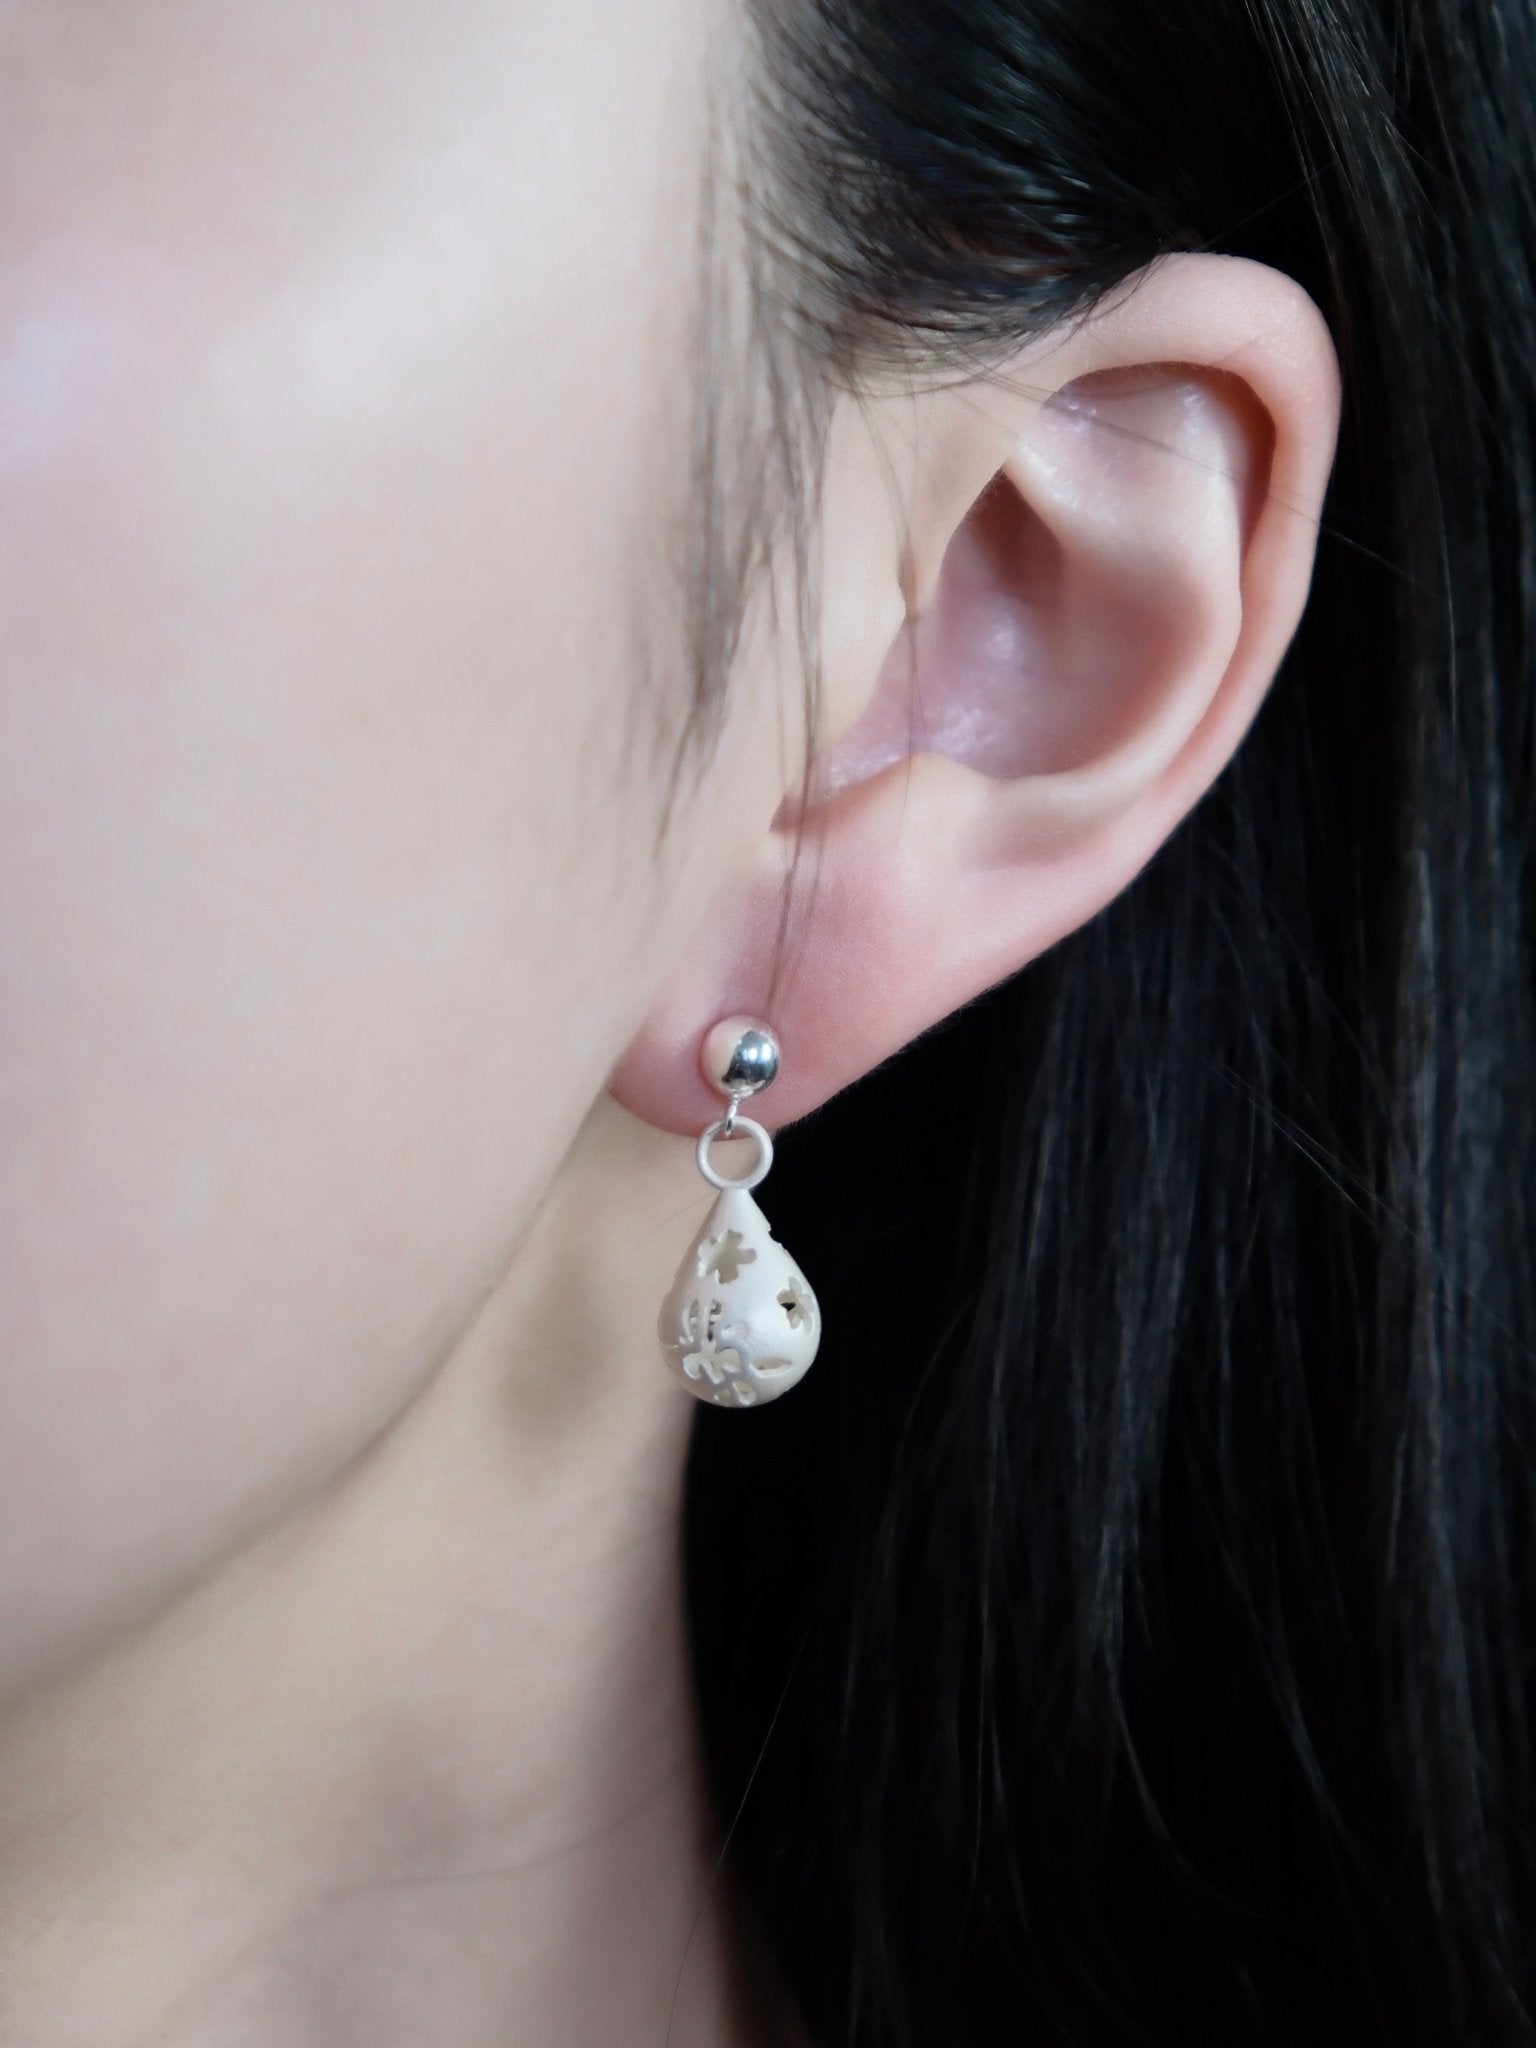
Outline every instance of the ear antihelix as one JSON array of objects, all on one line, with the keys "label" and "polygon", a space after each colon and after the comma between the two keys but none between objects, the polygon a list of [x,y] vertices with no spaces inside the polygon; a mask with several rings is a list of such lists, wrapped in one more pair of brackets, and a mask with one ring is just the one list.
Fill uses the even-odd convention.
[{"label": "ear antihelix", "polygon": [[840,736],[818,767],[818,791],[830,796],[917,752],[943,755],[998,782],[1052,777],[1072,781],[1123,754],[1144,765],[1160,735],[1172,747],[1201,713],[1234,644],[1241,616],[1242,540],[1251,461],[1245,417],[1188,366],[1144,366],[1080,379],[1033,409],[1001,467],[991,472],[951,531],[923,606],[891,643],[862,717]]}]

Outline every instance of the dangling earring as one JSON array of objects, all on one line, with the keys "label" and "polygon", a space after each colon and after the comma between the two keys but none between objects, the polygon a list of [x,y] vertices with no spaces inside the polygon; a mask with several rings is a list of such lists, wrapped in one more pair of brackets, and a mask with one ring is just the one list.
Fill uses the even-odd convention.
[{"label": "dangling earring", "polygon": [[[703,1130],[695,1148],[699,1172],[720,1192],[699,1235],[684,1258],[660,1312],[657,1328],[666,1362],[696,1398],[731,1408],[753,1407],[778,1397],[801,1380],[816,1355],[821,1331],[820,1310],[814,1294],[795,1263],[772,1236],[768,1220],[749,1191],[761,1182],[773,1162],[773,1142],[766,1128],[738,1112],[741,1101],[769,1086],[779,1070],[779,1047],[770,1028],[753,1018],[733,1017],[716,1024],[704,1038],[700,1063],[708,1080],[730,1099],[726,1115]],[[740,1132],[753,1138],[759,1150],[756,1164],[738,1180],[724,1178],[709,1164],[710,1145]]]}]

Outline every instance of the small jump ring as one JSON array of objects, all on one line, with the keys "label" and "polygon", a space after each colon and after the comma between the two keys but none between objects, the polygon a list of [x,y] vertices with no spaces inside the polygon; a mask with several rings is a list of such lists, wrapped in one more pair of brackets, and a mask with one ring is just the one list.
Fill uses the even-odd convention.
[{"label": "small jump ring", "polygon": [[[699,1172],[711,1185],[723,1190],[734,1188],[751,1189],[761,1182],[771,1167],[773,1159],[773,1141],[767,1130],[750,1117],[736,1117],[734,1132],[727,1129],[727,1117],[711,1123],[701,1134],[695,1147]],[[759,1157],[746,1175],[735,1179],[720,1175],[709,1162],[708,1153],[714,1139],[734,1135],[749,1135],[756,1141]]]}]

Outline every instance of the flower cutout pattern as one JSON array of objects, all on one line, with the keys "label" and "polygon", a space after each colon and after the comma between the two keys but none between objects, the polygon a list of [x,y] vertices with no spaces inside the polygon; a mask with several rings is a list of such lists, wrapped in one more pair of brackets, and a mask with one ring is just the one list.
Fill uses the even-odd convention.
[{"label": "flower cutout pattern", "polygon": [[716,1392],[716,1400],[733,1399],[740,1407],[754,1404],[758,1394],[748,1375],[748,1366],[740,1346],[749,1334],[747,1326],[739,1321],[716,1326],[723,1303],[695,1296],[687,1305],[684,1315],[684,1340],[689,1347],[681,1356],[682,1370],[693,1380],[706,1380]]},{"label": "flower cutout pattern", "polygon": [[805,1283],[797,1277],[776,1296],[777,1303],[782,1308],[791,1327],[798,1328],[809,1319],[812,1312]]},{"label": "flower cutout pattern", "polygon": [[706,1240],[699,1248],[697,1269],[700,1279],[716,1277],[725,1285],[738,1279],[742,1267],[756,1261],[758,1255],[755,1249],[746,1247],[741,1232],[728,1228],[720,1236]]}]

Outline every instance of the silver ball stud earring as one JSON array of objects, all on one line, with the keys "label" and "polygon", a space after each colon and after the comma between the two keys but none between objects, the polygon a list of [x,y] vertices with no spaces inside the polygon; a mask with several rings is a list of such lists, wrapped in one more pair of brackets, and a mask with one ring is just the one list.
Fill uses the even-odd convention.
[{"label": "silver ball stud earring", "polygon": [[[666,1364],[696,1398],[721,1406],[746,1409],[774,1399],[798,1383],[816,1357],[822,1319],[815,1295],[794,1261],[772,1235],[768,1220],[750,1192],[766,1175],[773,1161],[773,1141],[764,1126],[739,1113],[741,1102],[769,1086],[779,1070],[779,1046],[771,1029],[756,1018],[740,1016],[720,1020],[704,1037],[700,1064],[707,1079],[729,1099],[726,1114],[701,1132],[695,1149],[699,1172],[719,1193],[700,1232],[682,1262],[659,1314],[657,1328]],[[753,1166],[736,1180],[719,1175],[709,1160],[713,1142],[740,1134],[753,1138],[758,1156]]]}]

